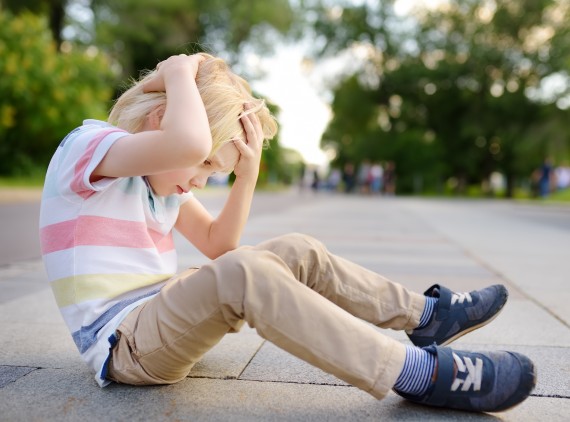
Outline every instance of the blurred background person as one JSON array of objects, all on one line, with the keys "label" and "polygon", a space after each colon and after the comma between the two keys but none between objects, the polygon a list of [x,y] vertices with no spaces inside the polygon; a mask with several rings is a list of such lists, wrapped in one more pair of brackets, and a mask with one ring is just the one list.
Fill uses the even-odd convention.
[{"label": "blurred background person", "polygon": [[548,196],[551,191],[551,187],[553,180],[554,175],[552,161],[551,157],[544,158],[544,160],[539,170],[538,177],[538,183],[539,195],[543,198]]},{"label": "blurred background person", "polygon": [[369,193],[370,189],[370,170],[371,166],[369,160],[364,160],[359,167],[357,178],[359,192],[364,194]]},{"label": "blurred background person", "polygon": [[555,169],[556,185],[558,190],[564,190],[570,187],[570,167],[567,161],[565,161]]},{"label": "blurred background person", "polygon": [[381,192],[382,188],[383,175],[384,171],[382,165],[378,162],[374,162],[370,169],[370,180],[371,178],[370,187],[371,193],[375,194],[379,194]]},{"label": "blurred background person", "polygon": [[392,161],[388,161],[385,166],[383,174],[384,191],[387,196],[391,196],[395,195],[396,189],[396,175],[395,171],[396,167],[395,163]]}]

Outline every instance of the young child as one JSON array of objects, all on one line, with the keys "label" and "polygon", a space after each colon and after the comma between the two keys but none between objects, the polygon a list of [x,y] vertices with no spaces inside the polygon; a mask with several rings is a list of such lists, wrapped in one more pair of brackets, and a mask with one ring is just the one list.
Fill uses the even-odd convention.
[{"label": "young child", "polygon": [[[263,143],[274,136],[277,126],[263,101],[253,97],[247,82],[232,73],[223,60],[204,54],[171,56],[119,98],[109,116],[109,123],[87,120],[64,139],[50,163],[43,192],[40,227],[43,258],[58,305],[83,358],[95,372],[98,383],[103,387],[111,381],[139,385],[175,383],[185,378],[194,364],[228,332],[239,330],[244,320],[264,338],[296,356],[381,399],[392,389],[407,399],[435,406],[481,411],[500,411],[516,405],[529,395],[535,383],[534,365],[527,357],[511,352],[469,353],[442,346],[494,319],[508,298],[505,288],[499,285],[461,295],[436,284],[421,295],[327,251],[321,242],[300,234],[287,235],[253,246],[238,246],[248,216],[256,182]],[[234,171],[236,178],[220,216],[213,218],[190,192],[195,188],[202,188],[213,173]],[[174,227],[210,259],[208,264],[175,275],[177,264],[172,235]],[[406,330],[414,346],[405,345],[382,334],[367,322],[379,327]]]}]

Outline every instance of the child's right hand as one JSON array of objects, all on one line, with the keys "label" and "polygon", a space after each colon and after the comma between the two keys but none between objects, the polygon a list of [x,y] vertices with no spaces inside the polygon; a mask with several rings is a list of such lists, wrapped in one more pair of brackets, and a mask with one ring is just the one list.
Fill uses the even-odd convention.
[{"label": "child's right hand", "polygon": [[197,54],[190,55],[180,54],[181,55],[172,56],[156,65],[156,70],[150,80],[143,85],[143,92],[166,92],[166,80],[170,77],[176,74],[183,74],[185,73],[193,79],[195,79],[201,62],[205,60],[204,56]]}]

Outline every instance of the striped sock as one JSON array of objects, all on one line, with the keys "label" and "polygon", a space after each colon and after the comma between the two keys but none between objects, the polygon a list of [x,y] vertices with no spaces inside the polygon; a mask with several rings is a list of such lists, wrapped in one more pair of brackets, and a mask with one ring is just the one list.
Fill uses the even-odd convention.
[{"label": "striped sock", "polygon": [[438,298],[434,297],[426,297],[426,303],[422,314],[420,320],[419,324],[417,328],[424,328],[430,321],[436,306],[438,302]]},{"label": "striped sock", "polygon": [[412,346],[406,346],[406,355],[403,368],[394,386],[395,390],[402,393],[418,396],[424,395],[430,385],[433,374],[435,370],[436,360],[436,356],[420,348]]}]

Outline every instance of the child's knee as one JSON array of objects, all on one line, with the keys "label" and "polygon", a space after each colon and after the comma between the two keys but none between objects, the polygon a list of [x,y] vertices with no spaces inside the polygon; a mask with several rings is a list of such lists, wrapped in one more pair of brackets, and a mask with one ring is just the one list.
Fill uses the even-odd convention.
[{"label": "child's knee", "polygon": [[283,256],[288,252],[290,252],[297,256],[303,256],[308,251],[324,251],[325,249],[324,245],[318,240],[311,236],[299,233],[289,233],[262,243],[257,246],[261,249],[264,249],[272,251],[278,255]]},{"label": "child's knee", "polygon": [[247,246],[238,248],[223,255],[215,260],[210,264],[215,272],[218,283],[226,284],[228,288],[235,287],[235,284],[239,284],[243,281],[257,282],[257,280],[267,278],[267,276],[275,272],[276,268],[284,265],[281,261],[279,257],[270,251],[256,249]]},{"label": "child's knee", "polygon": [[[242,247],[225,254],[206,266],[213,272],[217,287],[220,303],[233,304],[247,302],[260,304],[272,296],[277,295],[281,288],[291,283],[296,283],[290,270],[277,254],[267,250],[260,250],[249,247]],[[258,301],[254,298],[265,298],[264,300]]]}]

